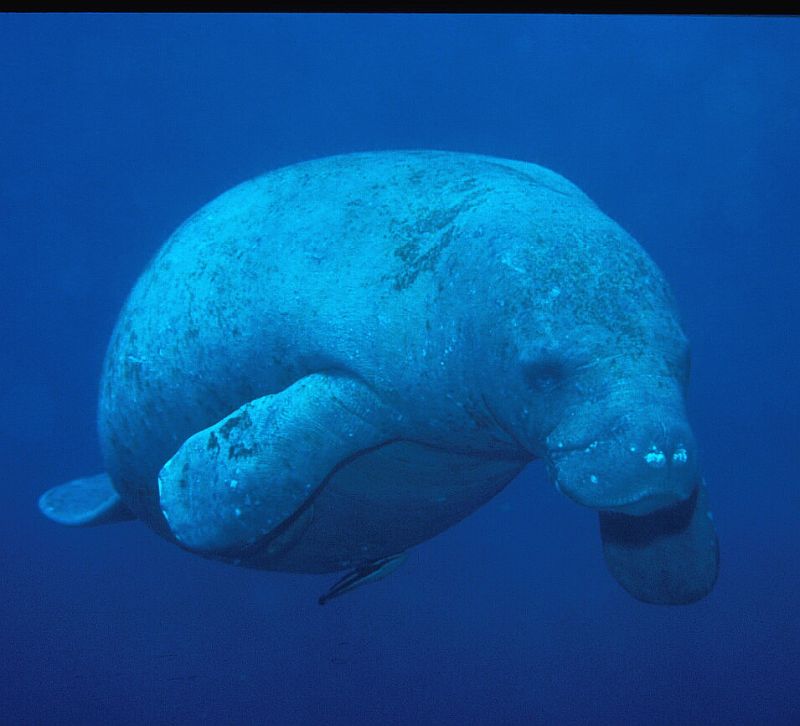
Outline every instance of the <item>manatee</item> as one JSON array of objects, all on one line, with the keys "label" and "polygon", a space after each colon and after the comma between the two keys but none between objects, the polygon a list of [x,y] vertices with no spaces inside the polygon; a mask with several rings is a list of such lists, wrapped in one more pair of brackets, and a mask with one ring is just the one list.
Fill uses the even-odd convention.
[{"label": "manatee", "polygon": [[349,572],[320,599],[321,603],[396,569],[407,550],[450,527],[491,499],[533,460],[543,460],[551,485],[579,504],[597,510],[604,555],[611,573],[630,594],[644,602],[674,604],[695,602],[712,590],[718,570],[718,544],[685,405],[691,356],[672,295],[660,271],[638,243],[571,182],[535,164],[464,153],[402,151],[334,156],[278,169],[226,191],[183,223],[164,245],[134,287],[119,317],[103,365],[98,417],[105,472],[55,487],[40,497],[41,512],[60,523],[83,526],[136,518],[189,552],[253,568],[300,573]]}]

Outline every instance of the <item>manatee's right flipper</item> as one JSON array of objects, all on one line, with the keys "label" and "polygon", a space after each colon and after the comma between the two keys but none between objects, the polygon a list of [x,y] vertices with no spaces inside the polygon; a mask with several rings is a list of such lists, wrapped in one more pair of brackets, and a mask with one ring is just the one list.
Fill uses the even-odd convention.
[{"label": "manatee's right flipper", "polygon": [[323,605],[330,600],[346,593],[364,584],[382,579],[400,567],[405,562],[406,552],[378,559],[368,563],[350,572],[337,582],[324,594],[318,600],[319,604]]},{"label": "manatee's right flipper", "polygon": [[38,503],[40,511],[48,518],[60,524],[74,526],[90,526],[136,519],[124,504],[115,490],[107,474],[102,473],[97,475],[73,480],[50,489],[40,496]]},{"label": "manatee's right flipper", "polygon": [[238,554],[256,543],[266,546],[302,520],[317,491],[339,467],[360,453],[386,442],[387,432],[383,423],[387,418],[383,405],[366,385],[348,376],[332,373],[316,373],[301,379],[281,392],[250,401],[224,419],[189,438],[162,469],[158,478],[161,509],[176,539],[188,549],[211,554]]},{"label": "manatee's right flipper", "polygon": [[605,559],[610,570],[619,583],[633,596],[645,602],[657,604],[687,604],[699,600],[710,592],[717,578],[719,559],[718,541],[707,503],[704,483],[700,481],[691,497],[678,505],[643,516],[634,516],[611,512],[600,512],[600,525]]}]

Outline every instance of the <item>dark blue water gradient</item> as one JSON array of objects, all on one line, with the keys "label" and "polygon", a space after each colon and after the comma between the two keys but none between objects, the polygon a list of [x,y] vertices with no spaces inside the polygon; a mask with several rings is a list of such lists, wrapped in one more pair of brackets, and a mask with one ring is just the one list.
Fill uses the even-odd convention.
[{"label": "dark blue water gradient", "polygon": [[[3,15],[0,19],[0,242],[2,253],[0,440],[5,468],[0,531],[0,704],[7,723],[531,724],[611,723],[800,723],[800,490],[798,486],[800,263],[797,224],[800,171],[800,21],[764,18],[399,16],[199,16]],[[474,151],[542,163],[577,183],[645,246],[665,272],[680,302],[694,354],[690,411],[703,456],[722,547],[721,577],[711,597],[689,608],[643,606],[626,595],[604,570],[595,516],[556,495],[535,465],[489,505],[454,529],[413,551],[407,564],[388,579],[320,608],[315,601],[332,579],[245,571],[187,556],[137,524],[77,531],[59,528],[38,516],[34,500],[45,486],[101,469],[94,419],[100,364],[116,315],[137,275],[171,231],[195,209],[235,183],[280,165],[334,153],[387,148],[436,148]]]}]

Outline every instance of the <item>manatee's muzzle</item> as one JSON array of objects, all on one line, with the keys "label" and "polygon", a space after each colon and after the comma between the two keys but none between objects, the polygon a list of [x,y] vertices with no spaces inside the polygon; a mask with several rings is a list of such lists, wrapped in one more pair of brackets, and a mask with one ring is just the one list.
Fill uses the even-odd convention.
[{"label": "manatee's muzzle", "polygon": [[560,491],[578,503],[599,510],[608,510],[633,515],[644,515],[683,501],[691,495],[697,483],[698,472],[697,449],[693,434],[687,424],[681,423],[669,427],[661,426],[620,426],[610,438],[593,440],[577,445],[569,445],[551,439],[547,460],[551,480]]}]

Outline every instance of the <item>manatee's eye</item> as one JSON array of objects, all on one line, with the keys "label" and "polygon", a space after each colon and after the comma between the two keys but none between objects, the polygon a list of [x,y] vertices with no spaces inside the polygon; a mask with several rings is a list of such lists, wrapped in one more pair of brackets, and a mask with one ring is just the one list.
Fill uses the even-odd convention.
[{"label": "manatee's eye", "polygon": [[685,372],[686,378],[688,379],[691,369],[691,348],[688,342],[684,349],[682,357],[682,365]]},{"label": "manatee's eye", "polygon": [[534,390],[545,392],[555,389],[562,383],[568,373],[568,365],[564,360],[554,353],[545,353],[534,358],[523,362],[523,370],[526,381]]},{"label": "manatee's eye", "polygon": [[683,381],[684,385],[688,384],[691,365],[691,349],[687,340],[681,346],[679,351],[669,364],[671,371],[679,380]]}]

